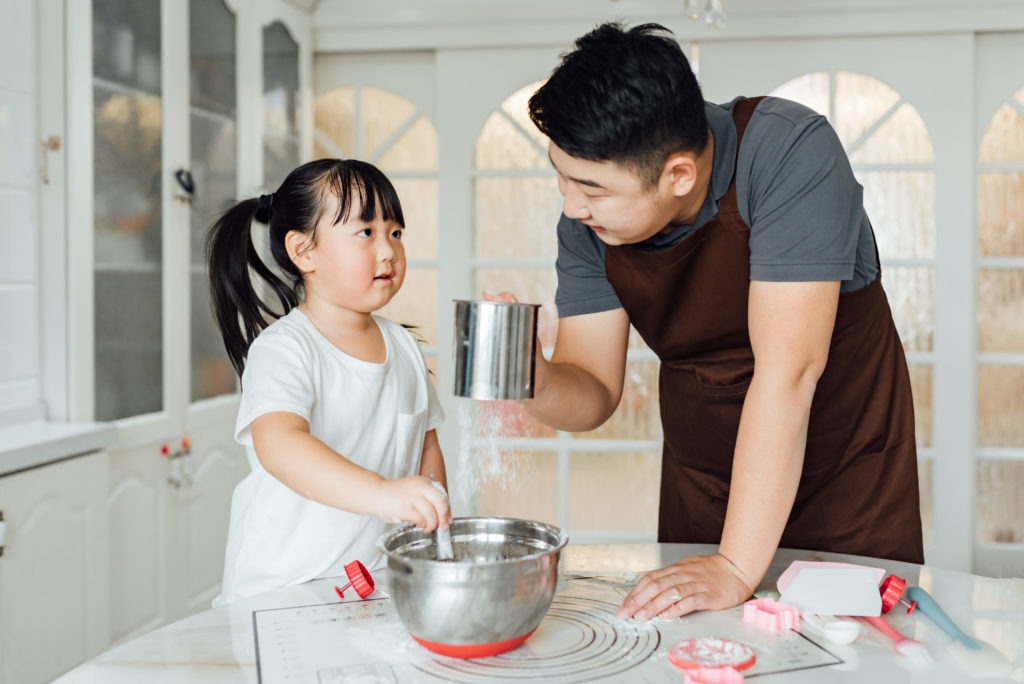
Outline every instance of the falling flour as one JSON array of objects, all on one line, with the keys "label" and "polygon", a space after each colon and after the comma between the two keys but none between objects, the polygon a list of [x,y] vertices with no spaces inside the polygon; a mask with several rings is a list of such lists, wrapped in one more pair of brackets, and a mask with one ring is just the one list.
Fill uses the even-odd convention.
[{"label": "falling flour", "polygon": [[518,427],[520,412],[512,401],[482,401],[465,398],[457,398],[457,418],[460,437],[459,474],[449,488],[453,499],[461,502],[476,503],[481,484],[494,483],[504,491],[512,490],[521,478],[528,477],[532,468],[532,463],[511,446],[511,439],[520,435],[522,431]]}]

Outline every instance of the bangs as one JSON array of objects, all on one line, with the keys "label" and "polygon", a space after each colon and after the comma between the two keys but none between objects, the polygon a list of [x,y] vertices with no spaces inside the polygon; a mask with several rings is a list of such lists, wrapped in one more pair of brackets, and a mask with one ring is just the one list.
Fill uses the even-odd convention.
[{"label": "bangs", "polygon": [[404,214],[395,188],[385,175],[372,165],[355,160],[347,160],[341,164],[327,177],[325,190],[330,192],[339,198],[339,208],[334,224],[346,222],[352,213],[354,202],[359,204],[359,220],[369,222],[378,217],[405,227]]}]

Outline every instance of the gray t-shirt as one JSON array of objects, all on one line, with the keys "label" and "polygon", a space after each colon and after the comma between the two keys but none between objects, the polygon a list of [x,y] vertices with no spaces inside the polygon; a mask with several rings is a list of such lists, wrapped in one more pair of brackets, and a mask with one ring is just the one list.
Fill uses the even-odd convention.
[{"label": "gray t-shirt", "polygon": [[[739,98],[725,105],[706,104],[706,111],[715,146],[709,191],[695,223],[659,233],[637,245],[654,251],[671,247],[718,214],[719,201],[727,191],[735,165],[739,214],[750,228],[750,274],[751,280],[785,282],[840,280],[842,292],[855,291],[871,283],[879,272],[878,259],[872,228],[863,206],[863,189],[855,179],[843,146],[825,117],[798,103],[769,96],[760,102],[748,124],[738,158],[736,154],[737,137],[731,111]],[[605,274],[605,244],[585,225],[562,214],[557,228],[558,246],[556,303],[560,317],[611,310],[622,306]]]}]

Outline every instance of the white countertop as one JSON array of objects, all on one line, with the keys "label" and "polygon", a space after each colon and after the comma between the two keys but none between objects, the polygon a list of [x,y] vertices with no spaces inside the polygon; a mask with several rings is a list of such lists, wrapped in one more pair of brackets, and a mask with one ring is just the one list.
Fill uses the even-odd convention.
[{"label": "white countertop", "polygon": [[[386,614],[391,600],[380,595],[380,601],[341,603],[333,592],[337,580],[316,580],[203,612],[117,646],[59,678],[59,684],[173,682],[284,682],[263,675],[254,636],[259,616],[291,614],[306,611],[370,610],[371,604]],[[1010,675],[984,679],[989,682],[1024,682],[1024,579],[994,579],[930,567],[844,555],[780,550],[761,587],[774,588],[777,577],[794,559],[839,561],[878,567],[930,592],[952,619],[969,634],[991,645],[1013,665]],[[915,668],[893,650],[891,642],[865,625],[860,638],[852,646],[838,647],[816,639],[842,663],[810,669],[749,677],[760,684],[780,682],[827,682],[886,684],[893,682],[961,683],[972,680],[952,656],[949,637],[923,615],[896,615],[895,609],[886,617],[906,635],[924,643],[936,661],[929,669]],[[631,582],[635,573],[662,567],[686,556],[713,552],[711,545],[649,544],[584,545],[567,547],[562,554],[562,575],[608,574]],[[661,632],[657,648],[641,663],[647,675],[624,673],[613,678],[569,679],[557,681],[683,681],[683,675],[665,659],[673,634],[684,628],[689,633],[713,632],[729,622],[739,620],[738,609],[698,613],[648,628]],[[433,660],[438,667],[488,661],[453,661],[428,653],[410,639],[394,616],[386,637],[370,648],[389,654],[383,659],[394,661],[398,682],[470,681],[453,669],[455,679],[439,679],[425,674],[421,664]],[[530,641],[507,655],[511,662],[527,660]],[[401,668],[401,659],[417,657],[419,669]],[[374,571],[378,588],[386,591],[385,570]],[[478,681],[513,681],[492,676]],[[390,677],[363,681],[397,681]],[[381,654],[366,654],[371,660]]]},{"label": "white countertop", "polygon": [[112,423],[34,421],[0,428],[0,476],[9,474],[98,450],[113,444],[117,435],[116,426]]}]

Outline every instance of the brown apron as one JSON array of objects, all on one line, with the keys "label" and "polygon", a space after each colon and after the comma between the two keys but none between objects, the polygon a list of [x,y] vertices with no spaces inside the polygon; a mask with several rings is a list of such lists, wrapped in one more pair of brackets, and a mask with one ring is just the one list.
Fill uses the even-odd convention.
[{"label": "brown apron", "polygon": [[[659,521],[659,542],[719,543],[723,529],[740,414],[755,365],[748,334],[749,230],[737,209],[735,175],[720,205],[720,214],[667,250],[652,252],[630,245],[606,248],[606,273],[637,331],[661,360],[659,391],[664,440]],[[841,295],[827,363],[813,398],[802,477],[780,546],[836,552],[923,563],[913,405],[907,365],[879,275],[867,288]],[[739,102],[734,110],[738,149],[746,126],[759,98]]]}]

